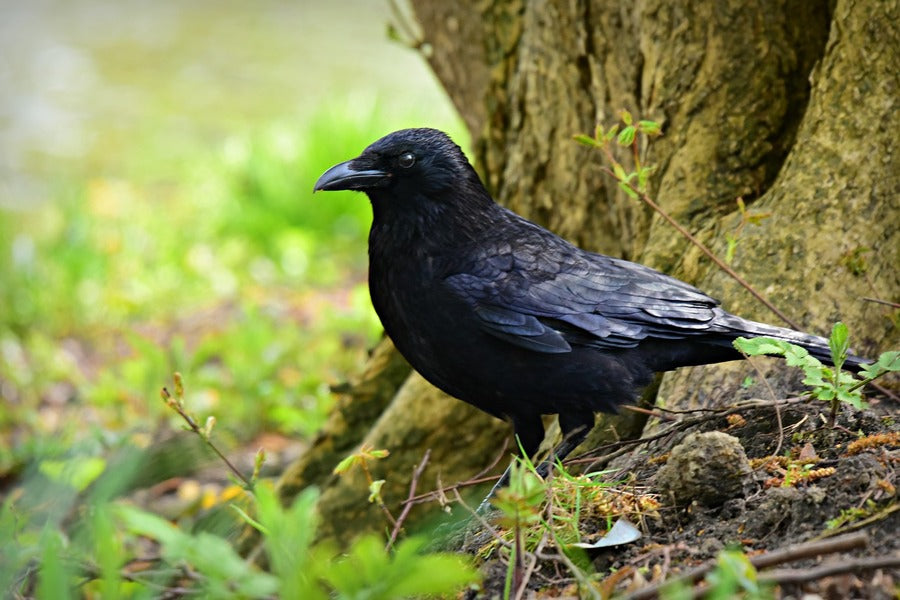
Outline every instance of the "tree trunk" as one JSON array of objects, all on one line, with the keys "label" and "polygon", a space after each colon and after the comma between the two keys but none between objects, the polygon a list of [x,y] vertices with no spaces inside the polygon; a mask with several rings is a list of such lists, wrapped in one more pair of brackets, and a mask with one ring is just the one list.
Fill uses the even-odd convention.
[{"label": "tree trunk", "polygon": [[[778,324],[778,320],[656,215],[624,194],[602,173],[602,154],[573,142],[572,137],[615,122],[621,108],[661,124],[665,133],[648,148],[648,161],[656,165],[651,192],[664,209],[722,257],[728,232],[736,232],[741,219],[735,200],[742,198],[752,213],[771,213],[770,217],[740,230],[734,268],[807,330],[826,335],[834,320],[848,323],[857,352],[870,355],[898,342],[897,314],[862,297],[898,301],[900,252],[900,150],[896,141],[900,123],[900,1],[724,1],[701,3],[649,0],[642,2],[537,0],[472,3],[413,0],[429,62],[471,130],[475,161],[495,199],[586,248],[632,259],[680,277],[719,298],[729,312]],[[383,494],[389,504],[405,497],[412,469],[426,448],[432,448],[431,467],[419,487],[430,490],[439,471],[444,485],[471,475],[494,458],[508,427],[432,390],[419,377],[408,380],[361,441],[395,451],[380,466],[388,481]],[[761,389],[741,390],[743,375],[756,373],[744,362],[679,370],[664,377],[658,401],[674,407],[731,402],[741,395],[761,395]],[[358,476],[327,487],[322,502],[323,517],[338,538],[384,523],[366,503],[367,487]],[[778,362],[766,363],[778,393],[797,383]],[[632,435],[639,426],[617,424],[617,435]],[[367,510],[375,522],[358,521]],[[302,480],[284,483],[294,490]]]}]

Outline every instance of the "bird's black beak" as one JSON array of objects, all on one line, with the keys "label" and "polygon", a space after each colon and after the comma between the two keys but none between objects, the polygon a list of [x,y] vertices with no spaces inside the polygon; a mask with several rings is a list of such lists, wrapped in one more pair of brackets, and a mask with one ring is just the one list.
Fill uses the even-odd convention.
[{"label": "bird's black beak", "polygon": [[389,182],[391,173],[375,169],[360,169],[354,166],[355,159],[335,165],[322,174],[315,184],[314,191],[356,190],[361,191],[374,188],[385,187]]}]

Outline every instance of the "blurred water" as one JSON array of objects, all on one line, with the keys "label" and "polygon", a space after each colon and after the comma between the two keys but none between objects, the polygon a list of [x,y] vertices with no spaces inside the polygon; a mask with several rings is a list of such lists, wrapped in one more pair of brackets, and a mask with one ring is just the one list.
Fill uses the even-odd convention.
[{"label": "blurred water", "polygon": [[[245,1],[31,0],[4,3],[0,20],[0,207],[24,207],[47,197],[46,183],[59,175],[73,172],[112,176],[150,147],[174,163],[210,146],[225,144],[228,134],[282,119],[289,122],[308,117],[324,103],[342,102],[362,110],[377,102],[398,114],[412,107],[431,106],[437,121],[453,119],[452,110],[421,58],[409,49],[387,39],[385,33],[390,14],[385,0],[295,1],[265,0]],[[165,173],[165,163],[151,166]]]}]

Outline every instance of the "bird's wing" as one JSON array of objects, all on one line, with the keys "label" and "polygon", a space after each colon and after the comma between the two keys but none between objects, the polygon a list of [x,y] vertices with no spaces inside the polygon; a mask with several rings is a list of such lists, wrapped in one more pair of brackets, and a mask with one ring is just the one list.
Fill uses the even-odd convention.
[{"label": "bird's wing", "polygon": [[471,305],[484,331],[521,347],[540,352],[568,352],[573,344],[610,348],[632,348],[647,338],[679,339],[716,330],[714,319],[720,312],[717,301],[690,285],[638,264],[580,250],[565,243],[548,245],[546,237],[538,243],[501,244],[481,249],[463,271],[450,275],[444,280],[449,290]]}]

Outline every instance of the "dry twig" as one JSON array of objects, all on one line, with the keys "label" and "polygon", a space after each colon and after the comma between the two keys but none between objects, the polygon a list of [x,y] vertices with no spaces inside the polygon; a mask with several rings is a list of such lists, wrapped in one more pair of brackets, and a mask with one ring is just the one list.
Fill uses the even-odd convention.
[{"label": "dry twig", "polygon": [[[750,563],[757,569],[761,569],[779,564],[807,558],[847,551],[853,549],[864,547],[868,544],[868,535],[863,532],[839,537],[826,541],[812,541],[782,548],[749,558]],[[678,577],[652,585],[636,591],[626,596],[626,600],[648,600],[657,597],[662,587],[676,581],[687,583],[693,583],[702,578],[716,566],[716,560],[711,560],[697,568],[693,569]]]}]

